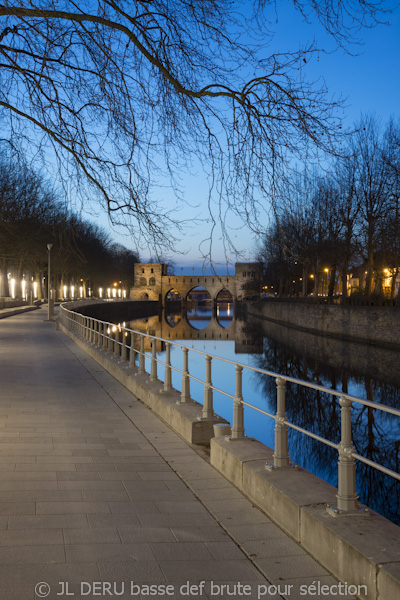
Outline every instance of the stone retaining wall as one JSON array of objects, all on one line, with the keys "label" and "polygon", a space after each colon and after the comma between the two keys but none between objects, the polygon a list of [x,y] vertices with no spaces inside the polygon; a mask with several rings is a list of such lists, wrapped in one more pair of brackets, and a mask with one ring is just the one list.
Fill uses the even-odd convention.
[{"label": "stone retaining wall", "polygon": [[117,301],[91,300],[64,303],[65,307],[70,310],[75,310],[81,314],[112,323],[136,319],[156,315],[159,310],[159,303],[154,301],[139,301],[123,300]]},{"label": "stone retaining wall", "polygon": [[374,306],[352,306],[324,305],[308,303],[285,302],[271,299],[254,303],[248,306],[247,314],[266,319],[321,335],[343,338],[370,344],[374,344],[400,350],[400,311],[399,307],[384,306],[380,307]]}]

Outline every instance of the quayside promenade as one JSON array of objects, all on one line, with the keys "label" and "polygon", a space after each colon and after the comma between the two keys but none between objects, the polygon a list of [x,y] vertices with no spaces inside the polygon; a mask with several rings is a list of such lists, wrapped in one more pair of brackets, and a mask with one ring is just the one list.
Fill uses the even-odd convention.
[{"label": "quayside promenade", "polygon": [[354,597],[299,546],[286,535],[207,462],[207,456],[186,443],[50,322],[46,321],[47,309],[41,309],[0,319],[0,600],[139,598],[183,598],[214,599],[231,598],[348,599]]}]

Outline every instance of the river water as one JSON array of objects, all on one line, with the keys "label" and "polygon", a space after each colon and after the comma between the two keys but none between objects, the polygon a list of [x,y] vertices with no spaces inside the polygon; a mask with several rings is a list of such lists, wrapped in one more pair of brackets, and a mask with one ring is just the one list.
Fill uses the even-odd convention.
[{"label": "river water", "polygon": [[[127,327],[187,346],[191,349],[262,369],[312,382],[382,404],[400,408],[400,390],[399,353],[358,343],[344,342],[310,334],[254,318],[247,321],[234,318],[232,304],[217,305],[217,315],[208,306],[193,306],[185,315],[178,309],[165,312],[161,315],[127,322]],[[398,472],[400,460],[400,423],[398,417],[354,403],[352,413],[353,441],[356,453]],[[337,400],[331,395],[288,383],[286,387],[286,413],[289,421],[335,443],[340,442],[340,408]],[[400,525],[400,482],[358,461],[356,469],[358,501]],[[337,450],[289,428],[289,452],[291,461],[310,471],[337,487]],[[244,369],[243,374],[243,400],[273,414],[276,410],[276,386],[274,378]],[[245,406],[245,433],[274,448],[274,420]],[[212,386],[235,395],[235,365],[212,360]],[[214,412],[232,422],[232,399],[214,391]],[[196,352],[189,352],[189,374],[205,381],[205,356]],[[190,391],[193,399],[203,403],[204,385],[192,380]],[[182,352],[179,347],[171,347],[171,361],[173,366],[182,370]],[[176,389],[181,390],[181,374],[173,370],[172,383]],[[157,354],[161,361],[165,361],[165,348],[160,342]],[[146,370],[150,372],[150,361],[146,358]],[[159,365],[159,377],[163,379],[162,365]],[[150,345],[146,343],[146,351],[149,355]]]}]

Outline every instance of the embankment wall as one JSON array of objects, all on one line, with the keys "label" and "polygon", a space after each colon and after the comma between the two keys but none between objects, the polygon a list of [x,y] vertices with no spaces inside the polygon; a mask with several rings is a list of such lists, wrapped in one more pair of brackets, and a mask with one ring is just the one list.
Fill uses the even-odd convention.
[{"label": "embankment wall", "polygon": [[247,314],[320,335],[345,339],[400,350],[400,308],[391,306],[347,306],[281,301],[273,299],[253,303],[247,307]]}]

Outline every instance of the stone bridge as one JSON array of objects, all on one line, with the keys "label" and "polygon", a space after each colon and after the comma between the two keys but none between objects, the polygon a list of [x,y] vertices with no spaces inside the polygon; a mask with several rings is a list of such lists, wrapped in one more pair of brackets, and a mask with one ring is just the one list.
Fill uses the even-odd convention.
[{"label": "stone bridge", "polygon": [[235,300],[243,300],[247,297],[260,295],[262,276],[262,263],[235,263],[235,275],[218,276],[220,275],[189,276],[185,275],[179,276],[167,274],[167,266],[160,263],[134,263],[134,285],[130,291],[130,299],[135,300],[161,300],[164,307],[167,294],[172,291],[176,292],[180,295],[182,302],[186,303],[189,292],[195,288],[201,287],[207,291],[214,302],[218,300],[219,293],[227,289]]}]

